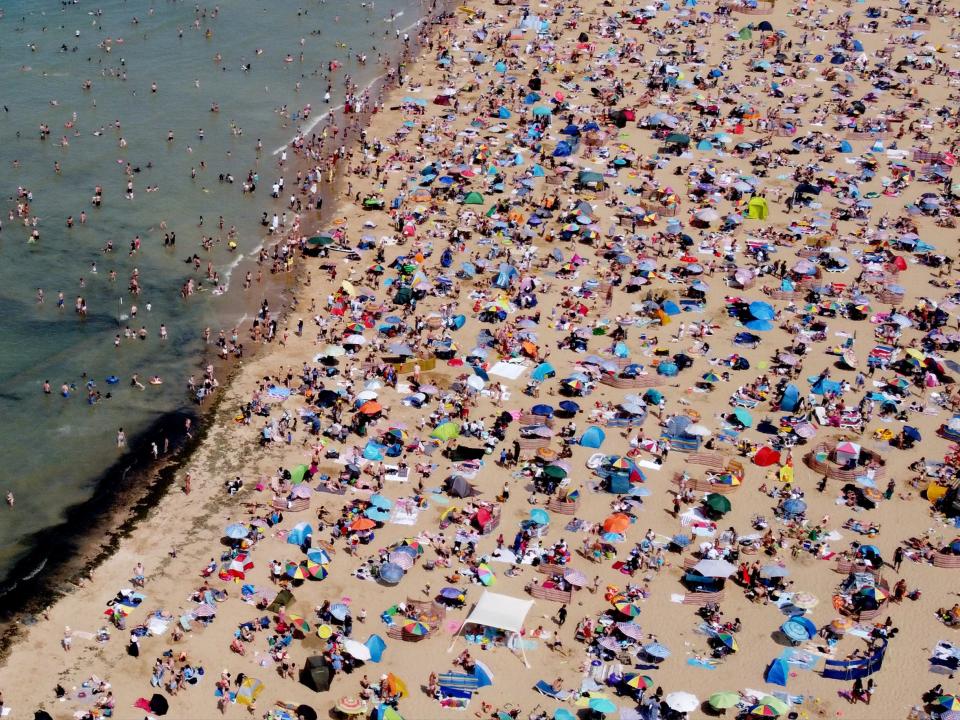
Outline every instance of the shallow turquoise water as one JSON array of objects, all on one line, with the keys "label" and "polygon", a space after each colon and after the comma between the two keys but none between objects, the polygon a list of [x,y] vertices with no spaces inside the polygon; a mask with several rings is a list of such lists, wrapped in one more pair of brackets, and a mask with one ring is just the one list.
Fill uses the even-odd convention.
[{"label": "shallow turquoise water", "polygon": [[[264,241],[258,221],[263,210],[274,211],[267,181],[278,176],[273,152],[294,136],[297,124],[277,111],[285,105],[292,114],[311,102],[315,116],[323,110],[326,63],[337,58],[346,65],[333,79],[335,106],[345,71],[363,86],[379,72],[376,54],[396,52],[395,28],[408,28],[420,14],[418,0],[378,0],[374,9],[357,2],[220,2],[218,14],[197,15],[192,2],[131,3],[114,0],[66,5],[51,0],[7,1],[0,24],[0,183],[4,199],[0,247],[0,492],[14,491],[17,507],[0,512],[0,579],[26,548],[23,538],[62,519],[63,509],[90,496],[95,479],[121,456],[114,443],[118,426],[133,436],[161,416],[188,403],[184,384],[202,360],[201,328],[229,330],[260,297],[241,288],[251,251]],[[178,290],[191,274],[201,284],[208,259],[229,287],[224,295],[202,292],[184,301]],[[18,187],[32,191],[31,214],[39,217],[40,242],[27,243],[31,230],[7,213],[15,209]],[[217,219],[239,230],[239,249],[231,254],[223,239],[207,254],[200,246],[201,235],[218,235]],[[148,328],[149,340],[124,340],[117,350],[112,340],[122,325]],[[131,373],[163,376],[166,384],[140,391],[128,385]],[[260,172],[262,184],[255,195],[243,195],[240,184],[250,170]],[[86,403],[86,379],[114,396],[95,405]],[[127,293],[127,278],[138,268],[144,293],[136,300]],[[340,42],[370,57],[365,67],[351,60]],[[126,199],[127,162],[135,167],[133,200]],[[89,315],[82,321],[72,309],[78,295],[86,300]],[[161,221],[177,238],[176,249],[164,248]],[[104,205],[96,210],[90,202],[96,184],[103,187]],[[182,261],[195,252],[202,256],[201,274]],[[78,386],[70,400],[57,394],[64,381]],[[143,242],[133,257],[127,250],[137,234]],[[233,173],[236,184],[219,183],[218,173]],[[39,124],[49,125],[50,138],[39,140]],[[66,308],[57,312],[56,293],[64,292]],[[170,338],[162,344],[157,333],[165,323]],[[42,394],[44,379],[53,384],[53,395]],[[136,320],[128,319],[132,302],[140,309]],[[106,386],[108,375],[120,376],[120,384]],[[45,303],[36,303],[37,287],[44,289]],[[81,211],[88,213],[86,225],[78,224]],[[76,220],[72,230],[65,226],[69,214]],[[102,252],[109,240],[116,249]]]}]

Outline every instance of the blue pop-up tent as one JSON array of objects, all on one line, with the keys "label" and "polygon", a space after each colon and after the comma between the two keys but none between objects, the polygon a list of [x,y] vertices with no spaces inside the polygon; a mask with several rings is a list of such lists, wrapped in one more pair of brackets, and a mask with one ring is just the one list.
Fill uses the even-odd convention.
[{"label": "blue pop-up tent", "polygon": [[305,522],[300,522],[291,529],[287,537],[287,542],[290,544],[301,546],[308,542],[312,535],[312,528],[310,524]]},{"label": "blue pop-up tent", "polygon": [[380,662],[383,654],[387,646],[384,640],[379,635],[373,634],[368,638],[364,644],[370,651],[372,662]]},{"label": "blue pop-up tent", "polygon": [[780,404],[780,409],[785,412],[792,412],[797,409],[799,401],[799,390],[794,384],[788,384],[784,391]]},{"label": "blue pop-up tent", "polygon": [[548,362],[544,362],[537,366],[532,372],[531,377],[535,380],[541,382],[546,379],[555,376],[556,374],[555,368]]},{"label": "blue pop-up tent", "polygon": [[786,687],[789,674],[789,667],[787,661],[782,658],[776,658],[770,663],[765,672],[765,678],[766,682],[784,687]]},{"label": "blue pop-up tent", "polygon": [[579,444],[582,446],[596,449],[600,447],[605,439],[605,434],[603,430],[596,426],[590,426],[583,434],[580,439]]}]

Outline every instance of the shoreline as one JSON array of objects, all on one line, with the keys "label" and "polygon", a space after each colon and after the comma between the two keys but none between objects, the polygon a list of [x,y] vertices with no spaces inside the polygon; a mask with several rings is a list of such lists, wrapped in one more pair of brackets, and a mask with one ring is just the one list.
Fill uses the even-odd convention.
[{"label": "shoreline", "polygon": [[[200,413],[189,403],[167,413],[129,441],[129,450],[92,482],[95,491],[86,500],[65,509],[63,521],[33,534],[28,541],[30,548],[14,563],[0,592],[0,667],[29,628],[65,597],[92,581],[95,571],[116,552],[122,541],[149,529],[150,512],[172,496],[177,473],[192,462],[214,428],[221,404],[250,364],[275,354],[283,346],[273,343],[257,347],[239,362],[223,362],[218,356],[198,358],[198,367],[210,362],[231,368],[212,403]],[[297,295],[305,286],[308,258],[300,248],[297,253],[291,280],[286,273],[267,274],[261,300],[277,301],[278,328],[286,324],[297,309]],[[320,232],[351,206],[350,199],[341,193],[350,168],[343,164],[330,183],[320,183],[324,210],[303,213],[300,235],[304,238]],[[175,444],[165,458],[149,461],[149,440],[178,420],[180,428],[187,417],[199,431],[192,440]],[[320,115],[283,146],[265,156],[271,159],[326,120],[357,120],[366,125],[377,114],[371,110],[345,115],[343,103]],[[439,0],[435,9],[399,31],[404,32],[430,24],[457,4],[451,0]],[[366,88],[372,98],[382,94],[385,102],[397,88],[396,82],[389,84],[386,71],[372,79]],[[411,35],[411,51],[405,56],[402,46],[390,65],[404,62],[408,67],[418,63],[424,50],[417,33]],[[259,305],[247,298],[235,306],[243,313],[237,325],[243,335],[242,321],[252,322],[247,311]],[[293,153],[290,170],[310,170],[311,162]],[[289,241],[269,234],[262,237],[264,248]],[[71,552],[54,558],[54,550],[72,542]],[[359,147],[360,135],[348,139],[350,148]],[[258,265],[252,254],[243,259]],[[242,268],[242,260],[234,270]]]}]

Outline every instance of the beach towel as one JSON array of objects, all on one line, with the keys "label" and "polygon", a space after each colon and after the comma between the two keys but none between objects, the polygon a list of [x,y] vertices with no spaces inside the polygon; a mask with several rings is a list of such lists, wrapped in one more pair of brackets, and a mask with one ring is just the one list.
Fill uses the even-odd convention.
[{"label": "beach towel", "polygon": [[686,664],[690,666],[711,670],[715,670],[718,663],[700,658],[689,658]]}]

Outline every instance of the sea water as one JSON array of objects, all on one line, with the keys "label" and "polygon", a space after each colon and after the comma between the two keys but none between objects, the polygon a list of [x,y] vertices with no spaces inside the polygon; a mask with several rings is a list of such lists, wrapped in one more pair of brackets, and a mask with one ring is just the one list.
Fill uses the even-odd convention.
[{"label": "sea water", "polygon": [[[384,71],[377,58],[398,51],[397,31],[412,33],[421,11],[418,0],[273,1],[227,0],[208,5],[162,0],[156,2],[7,0],[0,5],[0,180],[5,201],[0,222],[0,495],[13,492],[16,508],[0,510],[0,589],[14,563],[29,549],[29,537],[62,521],[64,509],[88,499],[105,470],[124,457],[117,445],[118,428],[133,438],[162,416],[188,404],[187,378],[201,375],[201,361],[214,346],[203,346],[202,328],[229,333],[262,299],[257,285],[245,292],[243,281],[266,237],[259,220],[263,211],[282,213],[296,179],[288,164],[284,198],[274,201],[269,187],[280,174],[277,153],[299,130],[342,102],[344,73],[362,87]],[[30,215],[38,217],[39,242],[29,242],[33,228],[7,214],[16,208],[19,188],[31,192]],[[339,60],[329,104],[323,102],[328,64]],[[261,175],[256,194],[242,193],[242,184],[251,170]],[[114,348],[117,332],[147,330],[148,340],[124,339]],[[219,275],[225,293],[204,279],[208,261]],[[184,300],[179,291],[190,276],[202,290]],[[142,293],[131,297],[127,283],[138,269]],[[233,252],[227,246],[226,231],[235,225],[239,244]],[[93,405],[86,398],[90,381],[105,398]],[[98,184],[103,190],[103,206],[95,209],[90,201]],[[85,319],[73,310],[78,296],[87,304]],[[195,253],[201,257],[200,273],[184,261]],[[203,235],[216,238],[209,253],[199,246]],[[164,233],[176,233],[176,246],[164,247]],[[313,115],[306,123],[299,114],[310,103]],[[219,182],[220,173],[233,175],[235,183]],[[40,124],[49,126],[49,137],[40,140]],[[146,389],[129,385],[134,372]],[[126,198],[128,179],[133,179],[133,199]],[[131,255],[131,244],[138,235],[141,249]],[[57,293],[64,293],[64,309],[57,310]],[[166,325],[168,340],[159,339],[160,324]],[[71,387],[69,399],[59,393],[64,383]],[[163,385],[147,384],[153,375],[162,377]],[[365,65],[356,60],[357,52],[369,56]],[[43,381],[49,381],[53,393],[44,395]]]}]

